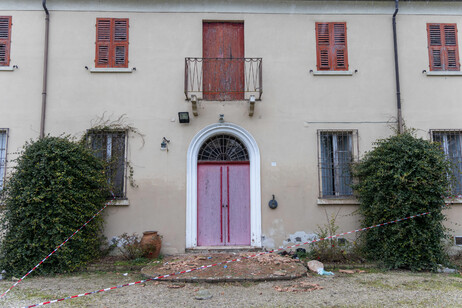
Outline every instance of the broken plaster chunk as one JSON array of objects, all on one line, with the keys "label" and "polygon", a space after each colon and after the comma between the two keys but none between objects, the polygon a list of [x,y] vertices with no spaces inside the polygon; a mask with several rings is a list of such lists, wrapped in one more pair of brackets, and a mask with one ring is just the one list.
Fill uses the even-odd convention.
[{"label": "broken plaster chunk", "polygon": [[309,269],[314,272],[318,273],[320,275],[334,275],[334,273],[330,272],[324,270],[324,264],[316,260],[312,260],[307,263]]},{"label": "broken plaster chunk", "polygon": [[317,273],[318,269],[323,269],[324,267],[323,263],[319,261],[316,260],[312,260],[308,262],[307,261],[307,265],[310,270]]},{"label": "broken plaster chunk", "polygon": [[207,290],[200,290],[196,293],[195,298],[195,299],[200,300],[205,300],[210,299],[214,296]]}]

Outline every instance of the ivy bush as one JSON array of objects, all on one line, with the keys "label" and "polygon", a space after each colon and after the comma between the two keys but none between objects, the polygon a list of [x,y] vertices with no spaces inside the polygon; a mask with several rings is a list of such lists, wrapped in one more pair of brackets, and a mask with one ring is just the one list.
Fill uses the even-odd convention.
[{"label": "ivy bush", "polygon": [[444,264],[448,261],[444,249],[444,240],[446,236],[446,230],[443,224],[445,217],[442,212],[445,202],[444,197],[447,193],[450,181],[448,177],[451,166],[438,144],[414,137],[410,131],[377,142],[376,147],[363,158],[354,168],[354,173],[359,181],[354,187],[360,203],[359,213],[363,215],[362,226],[365,227],[429,211],[431,214],[382,227],[372,229],[363,234],[365,241],[365,250],[368,258],[382,263],[386,268],[404,268],[413,270],[436,269],[438,264]]},{"label": "ivy bush", "polygon": [[[68,137],[48,137],[26,143],[21,156],[17,159],[13,174],[8,180],[2,195],[4,209],[1,221],[1,225],[4,232],[0,250],[0,269],[6,270],[7,274],[21,277],[91,218],[104,204],[107,194],[107,180],[104,173],[105,167],[104,162],[97,158],[81,143],[72,142]],[[39,274],[58,273],[74,271],[99,256],[104,238],[102,234],[103,222],[101,216],[97,216],[34,272]]]}]

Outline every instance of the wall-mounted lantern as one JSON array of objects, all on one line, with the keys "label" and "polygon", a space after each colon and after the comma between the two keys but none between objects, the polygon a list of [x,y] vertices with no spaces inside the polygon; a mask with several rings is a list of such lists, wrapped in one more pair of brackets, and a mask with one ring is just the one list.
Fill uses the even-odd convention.
[{"label": "wall-mounted lantern", "polygon": [[190,121],[189,112],[178,112],[179,122],[180,123],[189,123]]},{"label": "wall-mounted lantern", "polygon": [[168,143],[171,141],[169,140],[164,137],[163,136],[163,140],[162,140],[160,149],[163,151],[165,151],[165,149],[168,153]]}]

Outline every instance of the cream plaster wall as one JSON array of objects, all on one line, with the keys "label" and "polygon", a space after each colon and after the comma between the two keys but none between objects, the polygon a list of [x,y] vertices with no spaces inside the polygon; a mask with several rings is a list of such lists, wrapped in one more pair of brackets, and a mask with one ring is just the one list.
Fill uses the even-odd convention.
[{"label": "cream plaster wall", "polygon": [[[188,13],[120,12],[98,11],[102,7],[89,1],[78,2],[84,9],[75,11],[55,1],[47,1],[51,11],[48,98],[46,132],[56,136],[65,132],[79,137],[102,115],[114,119],[125,114],[126,123],[138,129],[145,136],[130,135],[128,158],[133,167],[137,188],[128,187],[129,206],[112,206],[105,211],[106,233],[109,238],[121,234],[156,229],[164,236],[164,253],[179,253],[185,249],[186,159],[187,149],[194,135],[207,125],[218,122],[218,114],[225,114],[225,121],[239,125],[252,134],[259,146],[261,157],[262,236],[276,247],[298,230],[310,233],[326,222],[325,211],[331,214],[340,210],[338,221],[341,232],[358,227],[355,205],[318,205],[317,129],[358,129],[359,155],[371,149],[372,141],[389,135],[396,119],[396,104],[391,17],[394,8],[389,2],[376,4],[380,9],[374,10],[367,1],[361,5],[356,1],[357,11],[336,9],[337,2],[315,6],[319,14],[298,13],[271,14],[261,7],[263,14],[253,5],[251,13]],[[186,102],[183,91],[185,57],[201,57],[202,53],[202,20],[244,20],[246,57],[263,57],[263,98],[256,105],[254,117],[248,117],[248,102],[199,102],[199,117],[192,116],[190,103]],[[426,22],[450,22],[462,27],[462,17],[435,4],[435,10],[447,13],[440,16],[426,15],[429,4],[416,15],[412,15],[412,7],[407,3],[406,15],[397,15],[403,114],[407,126],[422,130],[418,133],[427,139],[429,128],[461,128],[458,117],[462,77],[429,77],[421,72],[428,69]],[[39,136],[44,26],[44,13],[27,1],[22,2],[29,10],[0,11],[0,15],[13,15],[12,62],[20,67],[12,72],[0,72],[1,104],[0,127],[10,128],[9,153],[21,147],[25,140]],[[95,39],[95,22],[97,17],[128,17],[130,24],[129,66],[137,69],[132,73],[90,73],[85,67],[94,67]],[[350,71],[358,71],[351,76],[313,76],[309,70],[316,70],[315,25],[317,21],[343,21],[347,23],[348,49]],[[178,124],[178,111],[190,111],[191,124]],[[267,204],[273,193],[280,205],[276,210],[270,210]],[[163,136],[171,140],[168,152],[159,150]],[[309,8],[308,1],[300,1],[299,5]],[[456,233],[462,234],[462,228],[455,226]],[[10,1],[1,5],[15,7]],[[456,204],[452,211],[461,212]]]}]

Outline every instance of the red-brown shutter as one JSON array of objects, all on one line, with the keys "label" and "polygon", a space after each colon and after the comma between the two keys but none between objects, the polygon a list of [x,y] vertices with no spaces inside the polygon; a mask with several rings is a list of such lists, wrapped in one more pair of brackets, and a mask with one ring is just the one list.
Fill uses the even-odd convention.
[{"label": "red-brown shutter", "polygon": [[316,23],[316,31],[317,53],[317,70],[330,70],[331,68],[330,45],[331,47],[330,30],[329,23]]},{"label": "red-brown shutter", "polygon": [[346,23],[317,23],[316,24],[317,59],[317,70],[348,70],[347,40],[346,33]]},{"label": "red-brown shutter", "polygon": [[430,68],[431,71],[445,71],[452,70],[459,71],[460,69],[458,49],[457,38],[457,29],[456,24],[427,24],[428,43]]},{"label": "red-brown shutter", "polygon": [[128,67],[128,19],[98,18],[96,26],[96,48],[95,67],[105,68],[106,67]]},{"label": "red-brown shutter", "polygon": [[453,70],[460,71],[459,56],[457,40],[457,29],[456,24],[444,24],[443,26],[444,32],[445,56],[445,63],[447,70]]},{"label": "red-brown shutter", "polygon": [[0,66],[9,66],[10,58],[10,53],[11,33],[11,23],[12,17],[10,16],[0,16]]},{"label": "red-brown shutter", "polygon": [[114,59],[113,67],[128,67],[128,30],[129,24],[128,19],[113,19],[114,25],[113,30],[114,28],[113,51],[113,61]]},{"label": "red-brown shutter", "polygon": [[111,50],[111,32],[112,34],[111,19],[109,18],[97,18],[96,29],[96,48],[95,67],[101,67],[99,68],[107,67],[111,67],[111,61],[112,57]]},{"label": "red-brown shutter", "polygon": [[346,27],[346,23],[334,23],[330,25],[333,29],[333,44],[331,48],[332,53],[333,65],[333,70],[347,70],[348,68],[347,46]]}]

